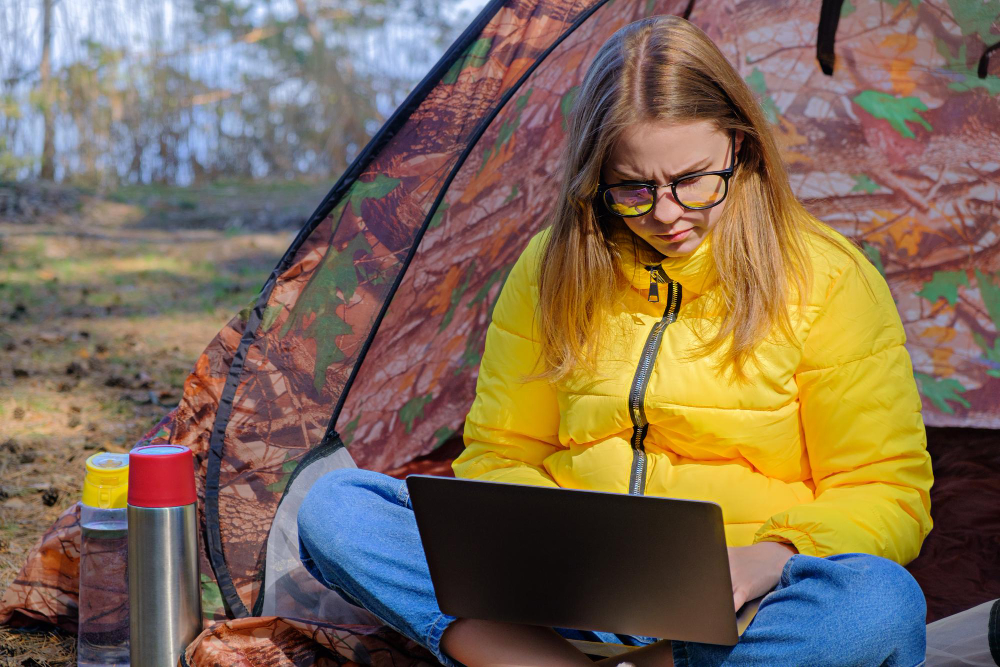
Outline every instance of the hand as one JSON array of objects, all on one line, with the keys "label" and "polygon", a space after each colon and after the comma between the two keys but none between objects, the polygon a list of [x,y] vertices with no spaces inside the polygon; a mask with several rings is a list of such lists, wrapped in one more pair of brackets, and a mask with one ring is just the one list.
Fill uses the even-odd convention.
[{"label": "hand", "polygon": [[764,595],[778,584],[783,568],[792,555],[798,552],[793,545],[779,542],[761,542],[745,547],[729,547],[728,551],[734,599],[735,610],[739,610],[746,601]]}]

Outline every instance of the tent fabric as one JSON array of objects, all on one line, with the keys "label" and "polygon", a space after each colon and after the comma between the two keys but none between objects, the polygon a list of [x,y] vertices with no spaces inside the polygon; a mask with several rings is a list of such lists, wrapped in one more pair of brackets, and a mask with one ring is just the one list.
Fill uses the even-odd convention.
[{"label": "tent fabric", "polygon": [[1000,599],[985,602],[972,608],[930,624],[927,629],[927,638],[926,667],[943,667],[949,665],[976,665],[991,666],[1000,664],[1000,623],[997,619],[1000,614]]},{"label": "tent fabric", "polygon": [[[289,557],[288,515],[309,479],[330,466],[349,465],[380,471],[400,470],[455,436],[473,399],[478,365],[493,305],[510,267],[533,233],[544,225],[558,187],[566,121],[587,65],[606,38],[627,22],[653,14],[684,14],[714,40],[756,93],[778,139],[795,193],[812,213],[857,240],[888,281],[903,320],[928,425],[1000,428],[1000,256],[996,231],[1000,160],[1000,57],[988,50],[999,42],[997,7],[928,0],[887,0],[865,3],[795,0],[492,0],[351,164],[302,229],[255,299],[220,331],[194,365],[179,405],[139,441],[187,444],[196,454],[202,545],[201,571],[206,627],[229,628],[202,636],[216,647],[245,632],[285,636],[331,624],[316,614],[292,617],[279,603],[305,585]],[[0,602],[0,622],[41,618],[70,628],[75,622],[74,519],[70,509],[42,539]],[[364,614],[313,590],[296,609],[337,609],[342,627],[308,637],[337,636],[363,626]],[[259,620],[266,607],[285,620]],[[339,660],[353,660],[348,653],[331,648]],[[358,637],[385,636],[359,629]]]},{"label": "tent fabric", "polygon": [[937,428],[928,428],[928,445],[935,477],[931,492],[931,510],[935,525],[925,541],[920,555],[906,567],[920,584],[928,601],[928,619],[932,621],[958,613],[976,604],[1000,597],[1000,475],[1000,439],[995,431],[983,429]]},{"label": "tent fabric", "polygon": [[340,595],[325,587],[304,568],[299,557],[299,547],[297,514],[307,492],[319,477],[335,468],[356,467],[346,448],[340,447],[305,467],[286,487],[283,498],[274,517],[268,537],[264,573],[263,592],[254,610],[254,616],[304,617],[321,619],[329,623],[357,625],[380,625],[381,621],[367,610],[344,600]]},{"label": "tent fabric", "polygon": [[378,667],[414,667],[439,664],[428,650],[384,626],[337,625],[312,621],[307,623],[293,618],[249,617],[216,624],[206,630],[189,645],[182,659],[184,665],[229,665],[325,667],[335,665],[374,665]]}]

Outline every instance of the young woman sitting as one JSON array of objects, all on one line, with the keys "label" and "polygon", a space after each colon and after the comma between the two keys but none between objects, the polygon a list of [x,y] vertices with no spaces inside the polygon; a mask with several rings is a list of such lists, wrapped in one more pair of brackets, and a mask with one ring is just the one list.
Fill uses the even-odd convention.
[{"label": "young woman sitting", "polygon": [[[571,112],[561,185],[548,226],[531,239],[502,288],[487,336],[473,405],[464,426],[465,449],[452,465],[457,477],[714,501],[723,507],[736,609],[749,599],[767,594],[738,644],[730,647],[625,635],[454,618],[438,608],[404,482],[370,470],[344,469],[325,474],[311,489],[298,515],[302,559],[314,577],[432,651],[445,665],[594,665],[566,639],[587,639],[641,646],[626,657],[635,665],[919,665],[925,653],[925,601],[919,586],[902,566],[916,557],[932,525],[928,507],[932,475],[917,392],[899,316],[884,278],[850,242],[806,212],[792,192],[770,127],[750,89],[712,41],[693,24],[677,16],[658,16],[626,24],[603,45],[590,65]],[[652,562],[621,565],[651,572],[658,564]]]}]

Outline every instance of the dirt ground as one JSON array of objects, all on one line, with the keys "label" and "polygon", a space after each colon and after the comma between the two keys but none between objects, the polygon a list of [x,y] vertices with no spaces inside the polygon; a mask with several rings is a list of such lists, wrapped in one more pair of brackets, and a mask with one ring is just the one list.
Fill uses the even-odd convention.
[{"label": "dirt ground", "polygon": [[[102,196],[74,190],[0,184],[0,592],[12,581],[33,543],[63,510],[79,499],[86,457],[100,451],[124,452],[178,402],[188,370],[219,328],[254,297],[299,227],[326,193],[327,184],[223,185],[184,189],[133,187]],[[39,632],[16,632],[0,627],[0,665],[75,665],[75,635]]]}]

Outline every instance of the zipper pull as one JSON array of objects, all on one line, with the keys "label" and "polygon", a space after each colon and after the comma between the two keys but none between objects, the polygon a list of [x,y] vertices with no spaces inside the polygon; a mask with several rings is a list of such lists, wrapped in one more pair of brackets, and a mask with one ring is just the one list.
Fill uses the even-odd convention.
[{"label": "zipper pull", "polygon": [[657,265],[648,265],[645,267],[650,273],[650,284],[648,296],[648,302],[658,303],[660,301],[659,296],[658,283],[664,282],[664,278],[660,274],[660,267]]}]

